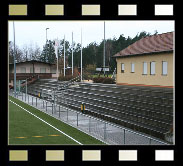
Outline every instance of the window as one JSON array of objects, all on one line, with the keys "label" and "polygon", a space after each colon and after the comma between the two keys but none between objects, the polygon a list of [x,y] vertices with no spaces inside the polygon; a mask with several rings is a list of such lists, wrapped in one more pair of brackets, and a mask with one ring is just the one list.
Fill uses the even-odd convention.
[{"label": "window", "polygon": [[133,63],[131,63],[131,72],[134,73],[135,71],[135,64]]},{"label": "window", "polygon": [[25,67],[21,67],[20,69],[21,73],[26,73],[26,68]]},{"label": "window", "polygon": [[167,67],[168,65],[166,61],[163,61],[162,64],[162,75],[167,75]]},{"label": "window", "polygon": [[143,74],[146,75],[147,75],[147,62],[143,62]]},{"label": "window", "polygon": [[121,67],[121,73],[124,73],[124,64],[122,62]]},{"label": "window", "polygon": [[151,75],[155,75],[155,62],[150,62],[150,73]]},{"label": "window", "polygon": [[57,74],[56,73],[56,68],[51,68],[51,73]]},{"label": "window", "polygon": [[40,73],[46,73],[46,68],[40,68]]},{"label": "window", "polygon": [[33,67],[30,68],[30,73],[33,73]]}]

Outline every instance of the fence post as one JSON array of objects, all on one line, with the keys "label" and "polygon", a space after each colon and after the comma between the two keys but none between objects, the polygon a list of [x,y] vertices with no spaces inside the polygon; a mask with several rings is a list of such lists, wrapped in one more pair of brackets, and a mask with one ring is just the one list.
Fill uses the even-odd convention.
[{"label": "fence post", "polygon": [[124,131],[124,146],[126,142],[125,141],[126,137],[125,139],[125,128]]},{"label": "fence post", "polygon": [[46,102],[46,113],[47,111],[47,100]]},{"label": "fence post", "polygon": [[19,95],[20,93],[20,79],[19,81]]},{"label": "fence post", "polygon": [[66,107],[67,111],[67,122],[68,120],[68,109]]},{"label": "fence post", "polygon": [[33,95],[32,97],[32,106],[33,104]]},{"label": "fence post", "polygon": [[78,125],[78,112],[77,114],[77,127]]},{"label": "fence post", "polygon": [[89,131],[90,133],[90,129],[91,117],[89,117]]},{"label": "fence post", "polygon": [[55,89],[54,92],[54,113],[55,111],[55,102],[56,104],[55,99]]},{"label": "fence post", "polygon": [[56,106],[54,102],[54,114],[56,111]]},{"label": "fence post", "polygon": [[104,123],[104,140],[106,140],[106,123]]},{"label": "fence post", "polygon": [[23,91],[22,93],[22,102],[23,100]]},{"label": "fence post", "polygon": [[60,117],[60,104],[59,106],[59,119]]},{"label": "fence post", "polygon": [[27,94],[27,78],[26,80],[26,95],[25,100],[26,102]]},{"label": "fence post", "polygon": [[44,107],[44,99],[43,101],[43,109]]},{"label": "fence post", "polygon": [[36,98],[36,108],[37,106],[37,96]]},{"label": "fence post", "polygon": [[28,105],[29,103],[29,94],[28,96]]},{"label": "fence post", "polygon": [[52,104],[52,115],[53,113],[53,102]]}]

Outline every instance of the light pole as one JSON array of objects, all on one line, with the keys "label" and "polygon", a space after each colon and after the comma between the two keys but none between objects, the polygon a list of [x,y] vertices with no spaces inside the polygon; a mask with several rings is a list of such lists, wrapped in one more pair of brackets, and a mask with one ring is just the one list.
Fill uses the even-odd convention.
[{"label": "light pole", "polygon": [[64,78],[65,76],[65,34],[64,36]]},{"label": "light pole", "polygon": [[47,30],[50,28],[46,28],[46,57],[47,55]]},{"label": "light pole", "polygon": [[13,27],[14,41],[14,53],[13,51],[14,57],[14,97],[16,97],[16,60],[15,47],[15,29],[14,20],[13,22]]},{"label": "light pole", "polygon": [[58,37],[55,41],[55,49],[57,61],[57,73],[56,71],[57,75],[57,82],[58,80],[59,75],[58,70],[58,57],[59,59],[58,54],[59,46],[59,42]]},{"label": "light pole", "polygon": [[73,31],[72,33],[72,77],[73,75]]},{"label": "light pole", "polygon": [[104,53],[103,60],[103,66],[104,76],[105,74],[105,20],[104,23],[104,51],[103,55]]},{"label": "light pole", "polygon": [[47,42],[47,30],[50,28],[46,28],[46,44]]},{"label": "light pole", "polygon": [[80,72],[81,78],[81,83],[82,81],[83,78],[81,77],[83,77],[82,72],[82,28],[81,30],[81,74]]}]

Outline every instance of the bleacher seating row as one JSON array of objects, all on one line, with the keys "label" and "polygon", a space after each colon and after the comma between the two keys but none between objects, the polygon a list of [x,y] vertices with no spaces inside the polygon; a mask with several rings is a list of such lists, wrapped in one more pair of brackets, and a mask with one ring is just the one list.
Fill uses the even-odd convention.
[{"label": "bleacher seating row", "polygon": [[[63,86],[63,82],[58,82],[55,80],[39,80],[32,84],[28,86],[28,93],[35,95],[42,92],[43,89],[54,91],[56,96],[55,97],[57,103],[58,103],[79,111],[80,110],[80,106],[83,102],[86,108],[85,113],[89,114],[132,129],[163,139],[165,139],[165,134],[169,131],[172,126],[173,122],[173,89],[171,88],[150,87],[140,86],[118,85],[112,85],[88,83],[77,83],[77,85],[60,90]],[[51,100],[49,97],[46,99]]]}]

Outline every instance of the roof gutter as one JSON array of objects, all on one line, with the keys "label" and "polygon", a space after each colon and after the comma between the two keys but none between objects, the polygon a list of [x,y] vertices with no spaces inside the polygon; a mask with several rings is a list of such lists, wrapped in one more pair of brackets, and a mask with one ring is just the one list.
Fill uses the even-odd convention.
[{"label": "roof gutter", "polygon": [[173,53],[173,50],[170,50],[168,51],[154,52],[147,53],[139,54],[132,54],[128,55],[114,56],[110,56],[113,58],[124,58],[134,56],[142,56],[147,55],[158,54],[169,53]]}]

